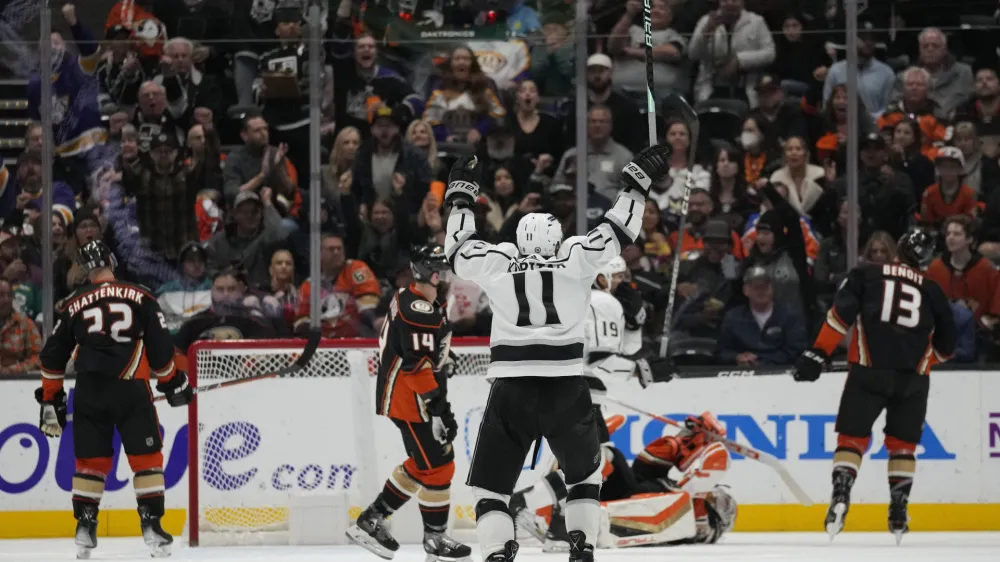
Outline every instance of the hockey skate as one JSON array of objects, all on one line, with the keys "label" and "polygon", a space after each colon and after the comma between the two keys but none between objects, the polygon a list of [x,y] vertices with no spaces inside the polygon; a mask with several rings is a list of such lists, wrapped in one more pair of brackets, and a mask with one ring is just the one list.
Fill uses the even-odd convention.
[{"label": "hockey skate", "polygon": [[392,560],[400,545],[391,535],[384,517],[370,506],[358,517],[355,525],[351,526],[346,532],[347,538],[353,543],[386,560]]},{"label": "hockey skate", "polygon": [[86,560],[90,558],[91,552],[97,545],[97,510],[95,506],[93,509],[88,508],[84,508],[78,520],[75,536],[75,543],[77,547],[77,559]]},{"label": "hockey skate", "polygon": [[567,531],[565,524],[565,519],[561,508],[557,504],[552,507],[551,521],[549,526],[542,541],[542,551],[546,553],[561,552],[566,552],[570,550],[571,539]]},{"label": "hockey skate", "polygon": [[159,516],[151,515],[146,507],[140,506],[138,509],[142,534],[145,544],[149,547],[151,557],[156,558],[165,558],[170,556],[173,539],[171,535],[164,531],[161,525]]},{"label": "hockey skate", "polygon": [[519,549],[519,544],[513,540],[505,542],[505,546],[503,551],[492,554],[483,561],[485,562],[513,562]]},{"label": "hockey skate", "polygon": [[519,529],[540,542],[544,542],[545,534],[537,523],[533,511],[527,508],[524,491],[513,493],[508,504],[509,510],[515,524],[515,531]]},{"label": "hockey skate", "polygon": [[580,531],[573,531],[568,533],[570,551],[569,562],[594,562],[594,546],[586,542],[586,536],[584,532]]},{"label": "hockey skate", "polygon": [[831,540],[842,531],[847,513],[850,505],[850,494],[855,478],[847,470],[839,469],[835,469],[833,479],[833,490],[830,507],[825,520],[825,528]]},{"label": "hockey skate", "polygon": [[469,560],[471,553],[471,548],[454,540],[443,533],[429,533],[425,532],[423,542],[425,552],[427,553],[426,562],[453,562]]},{"label": "hockey skate", "polygon": [[909,519],[907,511],[908,498],[902,494],[893,493],[892,495],[888,513],[888,526],[889,530],[895,537],[897,546],[901,543],[903,535],[909,532],[908,523]]}]

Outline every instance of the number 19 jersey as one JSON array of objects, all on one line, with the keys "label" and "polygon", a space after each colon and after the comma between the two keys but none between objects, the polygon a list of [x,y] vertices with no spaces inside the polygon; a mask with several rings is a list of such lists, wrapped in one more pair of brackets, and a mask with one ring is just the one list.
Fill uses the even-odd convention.
[{"label": "number 19 jersey", "polygon": [[848,359],[850,363],[870,368],[914,371],[920,374],[928,374],[933,366],[946,360],[954,353],[956,342],[956,330],[949,302],[939,286],[916,269],[900,264],[869,265],[854,268],[836,294],[834,302],[814,346],[831,355],[853,323],[854,328],[850,341]]}]

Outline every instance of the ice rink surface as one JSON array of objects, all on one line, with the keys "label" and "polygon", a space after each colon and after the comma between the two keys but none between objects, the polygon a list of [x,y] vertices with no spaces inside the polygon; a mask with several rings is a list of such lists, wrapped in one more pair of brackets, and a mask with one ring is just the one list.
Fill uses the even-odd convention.
[{"label": "ice rink surface", "polygon": [[[719,545],[597,551],[597,562],[750,562],[754,561],[787,562],[938,561],[1000,561],[1000,533],[913,533],[904,537],[903,544],[898,547],[889,533],[857,533],[840,535],[832,544],[824,534],[802,533],[735,533],[726,536]],[[191,549],[177,544],[171,560],[192,561],[355,562],[377,562],[381,559],[356,547],[256,547]],[[0,560],[21,562],[64,561],[75,559],[75,548],[71,539],[0,541]],[[149,555],[139,538],[101,539],[90,560],[131,561],[150,561]],[[542,554],[538,548],[526,547],[518,554],[517,562],[561,562],[567,560],[567,554]],[[425,556],[419,546],[404,546],[393,560],[400,562],[424,562]],[[478,548],[474,547],[473,561],[480,562]]]}]

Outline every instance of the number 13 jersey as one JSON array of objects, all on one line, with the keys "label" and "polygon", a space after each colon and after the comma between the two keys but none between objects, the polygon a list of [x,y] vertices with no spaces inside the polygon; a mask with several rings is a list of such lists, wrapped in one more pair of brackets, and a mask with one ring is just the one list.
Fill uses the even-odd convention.
[{"label": "number 13 jersey", "polygon": [[830,355],[853,324],[854,328],[850,341],[848,359],[850,363],[876,369],[910,370],[922,374],[928,374],[933,366],[946,360],[954,353],[956,342],[956,330],[949,302],[939,286],[920,272],[903,264],[869,265],[854,268],[836,294],[833,306],[829,312],[814,346]]},{"label": "number 13 jersey", "polygon": [[633,192],[622,192],[598,226],[585,235],[570,237],[563,242],[555,256],[521,255],[515,244],[505,243],[495,245],[479,240],[475,232],[473,212],[467,209],[454,209],[449,217],[445,248],[457,276],[478,284],[488,296],[493,314],[490,344],[491,359],[487,377],[582,376],[584,369],[585,320],[590,311],[591,288],[597,273],[637,237],[644,206],[643,195]]}]

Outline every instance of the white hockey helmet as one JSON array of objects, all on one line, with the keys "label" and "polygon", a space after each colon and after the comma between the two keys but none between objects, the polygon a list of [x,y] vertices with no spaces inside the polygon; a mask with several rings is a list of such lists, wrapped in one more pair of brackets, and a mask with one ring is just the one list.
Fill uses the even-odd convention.
[{"label": "white hockey helmet", "polygon": [[611,291],[613,288],[613,279],[615,274],[624,273],[628,271],[627,265],[624,259],[620,256],[616,256],[598,273],[598,277],[603,277],[604,279],[603,287],[602,288],[598,282],[598,287],[606,291]]},{"label": "white hockey helmet", "polygon": [[516,235],[518,250],[523,255],[531,255],[536,254],[546,258],[556,255],[561,244],[563,236],[561,223],[552,215],[547,213],[530,213],[521,218],[517,226]]}]

